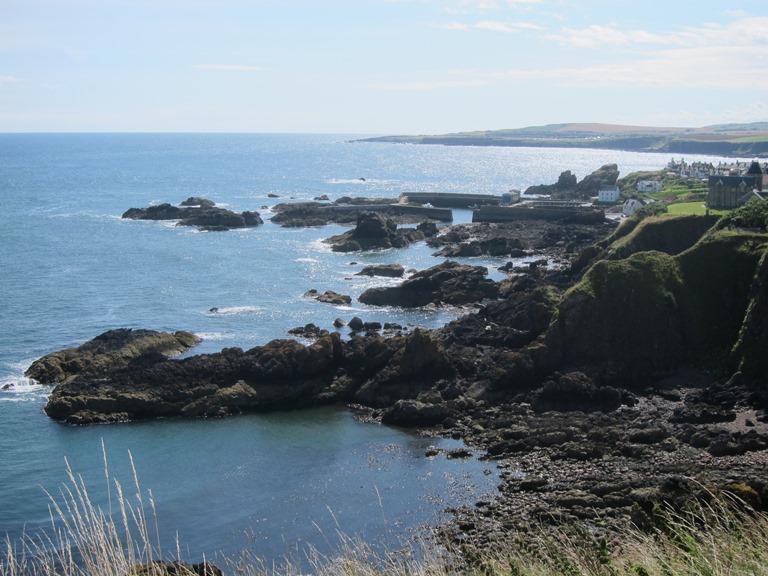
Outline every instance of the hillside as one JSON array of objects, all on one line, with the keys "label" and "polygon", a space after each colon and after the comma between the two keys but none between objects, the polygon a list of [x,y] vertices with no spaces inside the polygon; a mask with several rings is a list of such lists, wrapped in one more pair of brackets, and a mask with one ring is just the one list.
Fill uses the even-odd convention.
[{"label": "hillside", "polygon": [[543,147],[563,147],[592,148],[688,154],[695,153],[745,157],[768,157],[768,122],[756,122],[748,124],[728,124],[714,125],[698,128],[650,127],[592,123],[570,123],[497,130],[464,132],[439,135],[403,135],[377,137],[359,140],[365,142],[379,142],[479,146]]}]

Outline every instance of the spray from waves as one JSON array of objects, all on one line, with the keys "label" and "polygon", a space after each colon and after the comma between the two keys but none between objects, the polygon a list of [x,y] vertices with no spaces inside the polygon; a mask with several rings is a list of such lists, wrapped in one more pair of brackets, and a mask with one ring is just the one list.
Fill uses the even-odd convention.
[{"label": "spray from waves", "polygon": [[210,316],[227,316],[250,315],[258,314],[269,310],[265,307],[253,306],[249,306],[232,306],[214,307],[207,310],[206,314]]},{"label": "spray from waves", "polygon": [[50,386],[43,385],[30,378],[24,377],[24,373],[31,363],[31,361],[25,361],[7,365],[7,369],[3,369],[3,373],[0,377],[0,402],[35,402],[47,398],[51,390]]}]

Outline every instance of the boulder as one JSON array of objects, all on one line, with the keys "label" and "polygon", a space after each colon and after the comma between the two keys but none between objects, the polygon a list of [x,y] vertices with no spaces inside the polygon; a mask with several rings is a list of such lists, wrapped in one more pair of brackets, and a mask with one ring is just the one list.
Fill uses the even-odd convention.
[{"label": "boulder", "polygon": [[315,289],[311,289],[304,294],[304,297],[315,299],[319,302],[337,305],[345,305],[351,303],[351,297],[348,295],[343,295],[331,290],[327,290],[321,294]]},{"label": "boulder", "polygon": [[196,197],[190,197],[185,200],[181,202],[181,206],[196,206],[209,208],[215,206],[215,202],[205,198],[194,196]]}]

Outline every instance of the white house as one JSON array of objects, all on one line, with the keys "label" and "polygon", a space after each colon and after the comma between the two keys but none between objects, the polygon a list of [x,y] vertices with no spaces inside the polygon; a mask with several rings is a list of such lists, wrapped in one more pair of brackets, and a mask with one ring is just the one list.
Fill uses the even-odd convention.
[{"label": "white house", "polygon": [[648,201],[642,199],[636,198],[629,198],[624,202],[622,210],[622,214],[627,217],[630,216],[637,210],[648,203]]},{"label": "white house", "polygon": [[604,185],[599,188],[598,194],[598,202],[605,203],[614,203],[618,201],[620,197],[620,191],[618,185]]},{"label": "white house", "polygon": [[645,180],[637,182],[637,191],[643,193],[651,193],[660,192],[662,189],[662,183],[658,181]]}]

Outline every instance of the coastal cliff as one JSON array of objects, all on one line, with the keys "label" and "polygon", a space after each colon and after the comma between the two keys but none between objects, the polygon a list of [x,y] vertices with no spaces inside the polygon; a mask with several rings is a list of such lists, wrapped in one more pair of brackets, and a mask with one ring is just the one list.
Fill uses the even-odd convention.
[{"label": "coastal cliff", "polygon": [[569,123],[511,129],[467,132],[437,135],[411,135],[382,136],[360,140],[364,142],[377,142],[465,146],[536,147],[545,148],[581,148],[669,153],[674,155],[687,154],[703,154],[736,157],[763,157],[768,155],[768,126],[764,121],[744,124],[715,125],[696,128],[628,126],[594,123]]}]

